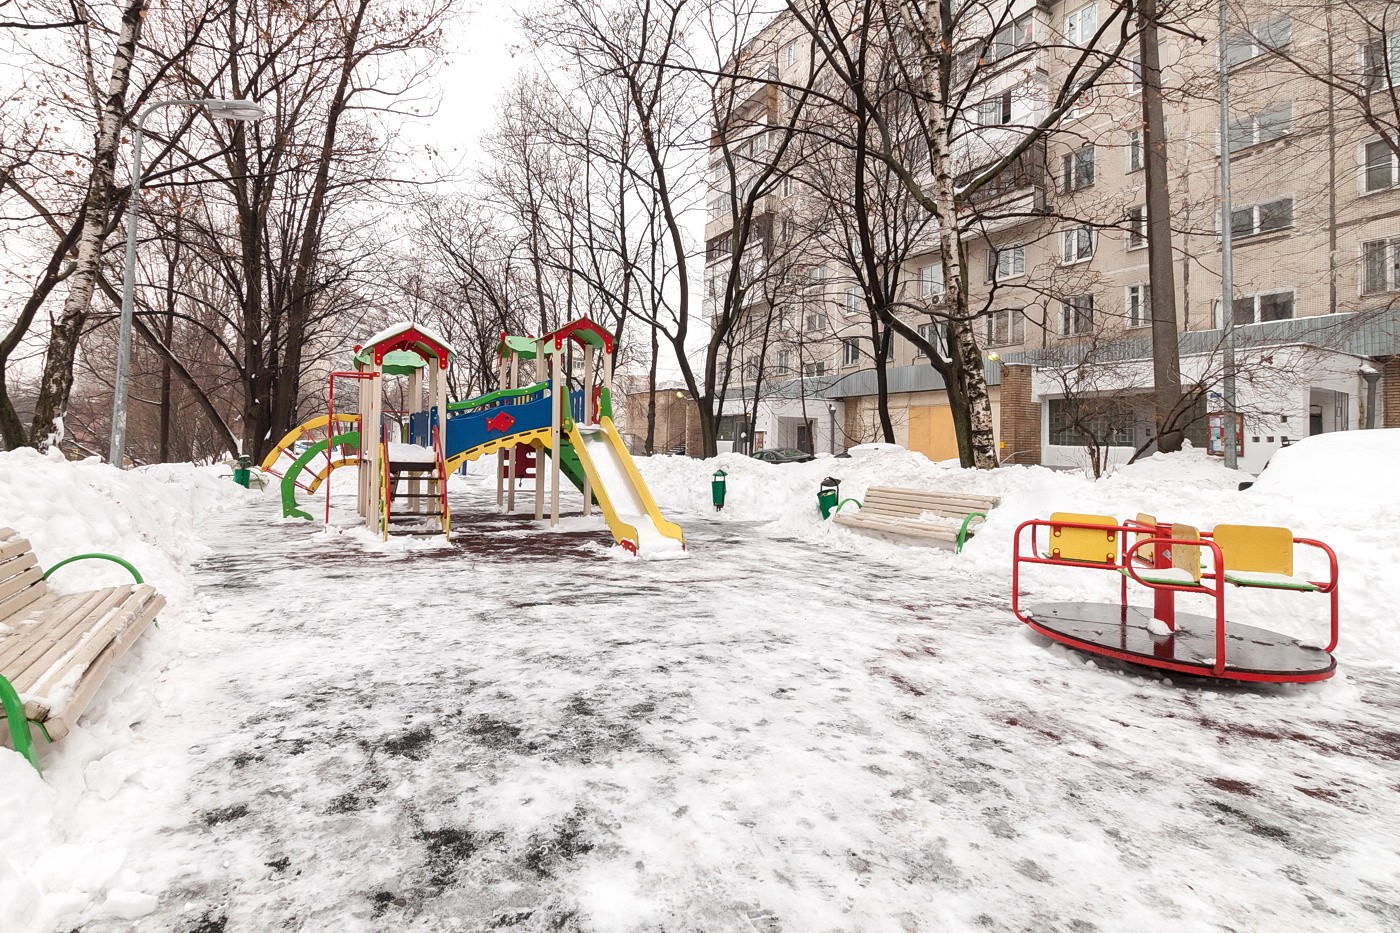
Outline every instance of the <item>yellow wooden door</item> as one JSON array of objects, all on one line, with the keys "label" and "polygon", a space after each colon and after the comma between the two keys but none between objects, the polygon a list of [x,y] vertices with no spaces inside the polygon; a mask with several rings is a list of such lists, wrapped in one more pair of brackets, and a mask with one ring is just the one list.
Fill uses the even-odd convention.
[{"label": "yellow wooden door", "polygon": [[950,407],[935,405],[931,406],[912,406],[909,410],[909,449],[923,453],[932,460],[938,461],[958,458],[957,444]]}]

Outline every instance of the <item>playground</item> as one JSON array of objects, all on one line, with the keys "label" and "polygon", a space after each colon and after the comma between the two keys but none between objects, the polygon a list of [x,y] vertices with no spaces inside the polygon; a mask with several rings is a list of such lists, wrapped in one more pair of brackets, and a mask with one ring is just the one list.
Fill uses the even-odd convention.
[{"label": "playground", "polygon": [[[0,534],[0,658],[17,687],[1,695],[12,735],[32,734],[32,747],[0,751],[0,933],[269,930],[1163,930],[1393,930],[1400,921],[1400,729],[1400,632],[1394,625],[1400,502],[1356,500],[1349,488],[1240,492],[1236,475],[1198,451],[1156,456],[1099,481],[1039,468],[957,470],[904,451],[776,466],[738,455],[632,458],[611,419],[611,337],[585,319],[544,337],[501,336],[496,390],[453,402],[442,374],[454,348],[411,324],[376,333],[327,379],[327,412],[286,435],[248,489],[249,470],[173,465],[126,471],[24,451],[1,455],[0,514],[19,531]],[[1351,464],[1375,490],[1393,458]]]},{"label": "playground", "polygon": [[[32,904],[35,929],[231,931],[273,928],[600,930],[1027,930],[1393,929],[1395,916],[1399,677],[1393,631],[1364,622],[1395,590],[1351,535],[1367,521],[1312,516],[1295,504],[1250,505],[1202,459],[1148,464],[1101,485],[1040,470],[970,478],[895,454],[846,467],[847,489],[885,481],[976,485],[1002,501],[961,554],[857,536],[819,520],[812,492],[830,462],[801,473],[726,456],[731,498],[721,514],[708,505],[711,461],[642,461],[649,487],[685,525],[689,561],[641,561],[619,548],[602,515],[582,516],[582,494],[566,489],[559,526],[499,513],[491,474],[451,480],[455,535],[380,536],[354,524],[356,484],[342,483],[334,503],[341,527],[279,517],[275,493],[244,492],[216,473],[174,469],[126,474],[28,457],[25,488],[67,503],[34,544],[50,553],[62,534],[110,550],[119,539],[172,603],[117,671],[79,729],[44,752],[44,778],[12,753],[0,757],[16,806],[5,810],[0,885],[8,904]],[[1317,685],[1224,687],[1092,657],[1042,638],[1012,616],[1007,567],[1016,526],[1051,497],[1081,511],[1120,514],[1147,497],[1185,519],[1229,509],[1263,523],[1292,508],[1303,532],[1329,520],[1344,564],[1376,584],[1353,594],[1336,677]],[[1026,587],[1036,600],[1118,589],[1117,575],[1047,567]],[[1300,633],[1326,637],[1326,612],[1295,614]],[[1258,615],[1277,628],[1293,604],[1275,593]],[[4,507],[24,514],[19,494],[4,486]]]}]

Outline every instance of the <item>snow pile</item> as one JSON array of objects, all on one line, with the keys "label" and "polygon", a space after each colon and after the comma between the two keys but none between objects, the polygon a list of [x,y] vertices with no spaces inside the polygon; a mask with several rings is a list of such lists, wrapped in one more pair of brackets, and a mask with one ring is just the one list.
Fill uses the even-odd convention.
[{"label": "snow pile", "polygon": [[[1304,443],[1276,454],[1279,479],[1243,492],[1237,488],[1242,476],[1200,450],[1154,455],[1095,481],[1079,473],[1016,465],[982,472],[931,462],[921,454],[897,449],[859,458],[820,458],[809,463],[773,465],[732,453],[705,461],[678,457],[638,458],[638,464],[663,512],[684,525],[684,513],[713,515],[709,480],[717,468],[728,472],[723,522],[769,522],[764,531],[816,542],[841,559],[880,560],[895,572],[933,566],[1009,592],[1010,556],[1015,529],[1021,522],[1060,511],[1132,518],[1140,513],[1207,531],[1219,524],[1280,525],[1333,546],[1338,555],[1342,582],[1340,660],[1400,664],[1400,628],[1393,624],[1393,607],[1400,603],[1400,577],[1391,569],[1400,556],[1400,503],[1393,491],[1388,497],[1360,484],[1365,475],[1380,480],[1400,456],[1364,456],[1359,449],[1375,432],[1351,432],[1348,474],[1359,485],[1339,488],[1327,478],[1334,465],[1329,455],[1311,455]],[[913,541],[876,537],[820,520],[816,492],[826,476],[840,480],[840,497],[861,499],[870,486],[888,486],[997,496],[1001,501],[960,556]],[[1313,643],[1325,642],[1325,598],[1291,593],[1231,589],[1226,596],[1231,618],[1283,632]],[[1119,590],[1116,575],[1034,567],[1023,580],[1024,592],[1037,599],[1115,601]],[[1296,572],[1326,579],[1326,559],[1310,548],[1298,548]],[[1357,488],[1366,508],[1338,508],[1335,498]],[[1187,596],[1180,605],[1184,612],[1209,613],[1204,599]],[[1132,602],[1151,602],[1140,593]]]},{"label": "snow pile", "polygon": [[[130,471],[117,470],[94,458],[72,463],[56,452],[46,456],[28,448],[0,453],[0,527],[13,528],[31,541],[42,565],[48,567],[71,555],[96,551],[118,556],[134,563],[144,578],[173,602],[189,592],[184,570],[206,552],[195,532],[202,511],[221,507],[254,495],[226,478],[228,467],[199,468],[185,464],[152,466]],[[83,560],[53,575],[54,589],[67,592],[132,582],[130,574],[116,564]]]},{"label": "snow pile", "polygon": [[1378,506],[1391,510],[1400,507],[1400,486],[1395,482],[1397,465],[1400,461],[1400,428],[1364,431],[1349,431],[1313,436],[1276,452],[1255,482],[1253,492],[1275,495],[1302,496],[1313,501],[1346,507],[1374,508]]},{"label": "snow pile", "polygon": [[[190,564],[207,552],[195,530],[210,509],[221,509],[254,496],[226,479],[227,468],[167,465],[122,472],[95,460],[68,462],[55,452],[49,456],[23,449],[0,453],[0,527],[11,527],[30,539],[43,567],[80,552],[107,552],[130,560],[169,600],[160,627],[149,630],[112,674],[88,710],[89,724],[80,724],[56,750],[40,749],[47,770],[44,780],[14,751],[0,750],[0,932],[52,929],[59,918],[85,904],[99,901],[106,916],[132,920],[155,908],[155,897],[130,889],[135,877],[123,869],[125,850],[76,842],[86,822],[102,822],[121,810],[119,794],[130,780],[155,789],[175,770],[173,762],[143,762],[129,744],[132,723],[166,718],[171,691],[161,683],[164,671],[178,655],[192,589],[187,576]],[[73,591],[131,582],[126,570],[109,562],[81,561],[58,572],[51,583],[57,591]]]}]

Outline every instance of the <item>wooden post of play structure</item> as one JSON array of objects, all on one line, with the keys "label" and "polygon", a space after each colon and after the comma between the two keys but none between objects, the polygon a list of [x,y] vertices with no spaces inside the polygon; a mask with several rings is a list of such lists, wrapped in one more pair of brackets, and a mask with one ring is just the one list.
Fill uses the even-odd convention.
[{"label": "wooden post of play structure", "polygon": [[[535,513],[534,517],[536,521],[542,520],[544,512],[544,495],[545,491],[543,451],[538,445],[536,449],[534,485],[535,495]],[[545,380],[545,368],[544,341],[537,341],[534,364],[535,368],[534,382],[537,384]],[[549,457],[551,464],[557,454],[557,450],[551,450]]]},{"label": "wooden post of play structure", "polygon": [[[595,374],[595,347],[591,344],[585,344],[585,357],[584,374],[582,382],[583,399],[582,412],[582,421],[584,427],[593,423],[593,398],[592,387]],[[583,515],[591,515],[592,492],[590,480],[585,472],[582,490],[583,498]]]},{"label": "wooden post of play structure", "polygon": [[[423,369],[419,368],[409,374],[404,417],[408,418],[411,427],[413,414],[426,410],[423,395],[424,390]],[[420,512],[424,501],[419,496],[423,492],[421,480],[415,474],[408,483],[410,496],[408,511]],[[435,374],[429,374],[429,383],[431,383]]]},{"label": "wooden post of play structure", "polygon": [[550,463],[551,527],[557,526],[559,519],[560,485],[560,455],[562,440],[562,422],[568,409],[569,401],[566,388],[561,377],[561,347],[557,341],[554,347],[550,348],[551,385],[551,403],[553,414],[551,421],[551,450]]},{"label": "wooden post of play structure", "polygon": [[[506,340],[506,333],[502,332],[500,340],[500,347],[498,355],[498,389],[503,390],[507,388],[507,369],[506,354],[510,353]],[[498,451],[496,456],[497,462],[496,472],[497,488],[497,504],[500,509],[504,504],[504,495],[505,455],[504,451]]]},{"label": "wooden post of play structure", "polygon": [[[511,445],[507,453],[507,512],[513,514],[515,506],[515,497],[517,481],[517,454],[515,445]],[[509,382],[509,388],[513,390],[519,388],[519,355],[512,350],[511,355]]]},{"label": "wooden post of play structure", "polygon": [[368,365],[372,378],[361,380],[361,513],[369,529],[381,532],[382,519],[381,500],[383,478],[383,464],[381,450],[382,426],[382,396],[383,392],[382,363],[372,358]]}]

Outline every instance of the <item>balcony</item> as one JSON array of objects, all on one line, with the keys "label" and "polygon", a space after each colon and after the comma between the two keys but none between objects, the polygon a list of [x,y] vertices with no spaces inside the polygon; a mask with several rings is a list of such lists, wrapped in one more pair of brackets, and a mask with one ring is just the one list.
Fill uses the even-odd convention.
[{"label": "balcony", "polygon": [[[1039,215],[1045,213],[1047,202],[1047,185],[1049,178],[1045,142],[1041,139],[992,179],[966,198],[966,203],[980,215],[982,228],[988,230],[1004,229],[1022,223],[1031,215]],[[985,165],[981,168],[964,172],[955,179],[955,184],[960,190],[985,170]]]}]

